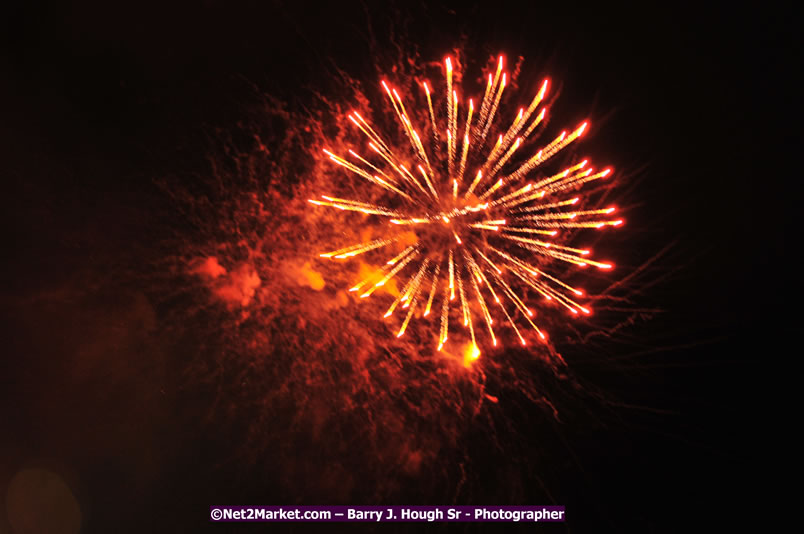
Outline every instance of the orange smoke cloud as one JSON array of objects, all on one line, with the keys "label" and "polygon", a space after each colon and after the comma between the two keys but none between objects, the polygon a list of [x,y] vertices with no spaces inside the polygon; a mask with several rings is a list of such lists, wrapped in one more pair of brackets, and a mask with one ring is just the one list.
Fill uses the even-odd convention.
[{"label": "orange smoke cloud", "polygon": [[230,272],[220,265],[216,257],[207,257],[196,262],[195,266],[191,268],[191,272],[205,279],[214,295],[231,307],[248,305],[254,296],[257,289],[261,284],[261,279],[252,265],[245,263],[241,264]]},{"label": "orange smoke cloud", "polygon": [[312,267],[311,262],[308,261],[299,267],[292,268],[290,274],[299,285],[306,286],[318,291],[322,290],[325,286],[325,282],[322,275]]}]

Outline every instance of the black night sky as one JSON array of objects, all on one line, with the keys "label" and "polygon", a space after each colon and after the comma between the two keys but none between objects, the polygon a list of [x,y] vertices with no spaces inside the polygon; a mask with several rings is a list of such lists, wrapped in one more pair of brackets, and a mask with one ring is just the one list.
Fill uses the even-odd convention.
[{"label": "black night sky", "polygon": [[[547,7],[490,2],[332,3],[207,1],[194,3],[100,3],[5,7],[0,24],[0,153],[3,182],[2,353],[0,369],[0,532],[74,532],[76,501],[82,532],[221,532],[276,528],[310,530],[311,525],[212,525],[206,520],[210,504],[334,504],[314,470],[291,482],[280,471],[294,447],[300,463],[346,438],[326,435],[303,443],[285,443],[279,430],[243,453],[250,411],[214,412],[197,359],[206,327],[201,321],[179,331],[164,326],[181,313],[182,299],[161,298],[159,256],[180,231],[190,232],[163,184],[192,187],[208,167],[211,146],[258,121],[264,93],[300,113],[312,106],[314,92],[337,98],[337,68],[366,83],[377,80],[373,60],[415,42],[420,57],[432,62],[461,45],[473,53],[524,56],[524,69],[559,81],[568,123],[589,116],[598,128],[587,144],[627,176],[628,223],[615,238],[618,267],[636,266],[663,250],[640,284],[637,308],[653,309],[610,344],[559,346],[586,393],[566,403],[570,414],[558,423],[541,408],[523,408],[521,399],[499,399],[520,440],[509,449],[485,451],[486,442],[467,426],[453,436],[472,459],[473,478],[487,484],[455,499],[457,480],[398,478],[386,502],[371,502],[376,479],[361,480],[346,504],[561,504],[568,507],[569,523],[537,526],[550,531],[597,532],[723,531],[744,522],[738,514],[768,498],[758,458],[774,447],[785,405],[783,380],[790,361],[797,279],[785,253],[793,244],[795,184],[801,175],[788,162],[799,149],[791,76],[802,64],[794,14],[781,11],[681,10],[645,4],[637,11]],[[42,489],[15,478],[24,469],[46,470],[68,487]],[[346,525],[333,523],[315,530],[342,530]],[[359,462],[361,451],[351,450],[348,461]],[[375,529],[404,529],[400,523]]]}]

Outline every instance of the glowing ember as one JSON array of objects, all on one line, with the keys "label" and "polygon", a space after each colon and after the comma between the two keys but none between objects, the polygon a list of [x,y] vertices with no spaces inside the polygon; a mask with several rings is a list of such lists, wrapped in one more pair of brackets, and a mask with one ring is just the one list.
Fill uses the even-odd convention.
[{"label": "glowing ember", "polygon": [[475,322],[480,315],[494,347],[499,343],[494,330],[496,315],[513,330],[522,345],[528,344],[516,321],[520,320],[533,329],[543,341],[546,337],[515,285],[527,287],[574,315],[592,313],[575,299],[585,294],[544,270],[553,262],[563,262],[580,267],[612,268],[612,264],[589,259],[590,251],[552,241],[561,229],[596,229],[623,224],[622,219],[606,219],[616,208],[575,209],[580,197],[565,198],[584,184],[610,176],[610,169],[595,171],[586,159],[550,175],[540,173],[543,164],[581,136],[588,128],[587,122],[524,155],[525,148],[544,119],[547,107],[541,107],[549,85],[546,79],[529,105],[519,110],[509,127],[497,135],[493,147],[485,147],[508,80],[501,55],[495,73],[490,75],[477,115],[473,98],[466,103],[465,121],[459,121],[460,105],[451,58],[446,58],[445,116],[436,115],[432,102],[437,94],[426,82],[422,84],[427,110],[419,112],[429,135],[420,135],[398,90],[385,81],[380,82],[410,149],[393,146],[358,112],[349,113],[349,119],[367,138],[363,156],[353,149],[343,156],[324,149],[330,160],[386,192],[382,205],[327,195],[308,201],[317,206],[331,207],[385,218],[384,237],[319,254],[323,258],[346,259],[395,244],[406,248],[385,262],[380,271],[362,280],[350,289],[364,299],[396,277],[407,280],[383,316],[390,317],[398,307],[406,311],[396,337],[403,336],[415,314],[428,317],[441,298],[440,328],[436,344],[440,351],[450,336],[450,315],[460,313],[461,322],[471,335],[470,357],[475,360],[481,353],[475,336]]}]

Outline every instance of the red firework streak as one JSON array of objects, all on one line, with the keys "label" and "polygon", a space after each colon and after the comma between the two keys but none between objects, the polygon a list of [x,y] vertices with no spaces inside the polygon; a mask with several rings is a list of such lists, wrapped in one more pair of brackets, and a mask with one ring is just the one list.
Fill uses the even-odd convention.
[{"label": "red firework streak", "polygon": [[499,322],[511,328],[523,346],[528,343],[520,328],[532,328],[542,341],[547,339],[519,288],[527,287],[574,315],[592,313],[578,301],[585,293],[548,272],[552,264],[562,262],[579,267],[613,268],[612,263],[591,260],[590,251],[554,241],[561,229],[599,229],[623,224],[623,220],[607,218],[616,208],[577,210],[575,191],[591,182],[611,176],[611,169],[594,170],[587,159],[549,175],[542,172],[543,164],[582,136],[588,128],[587,121],[545,144],[535,146],[528,157],[516,152],[532,140],[548,109],[542,105],[549,86],[546,79],[527,108],[520,108],[508,127],[498,134],[493,147],[486,144],[506,86],[503,56],[499,57],[495,73],[490,75],[478,111],[472,98],[461,104],[450,58],[444,59],[446,116],[438,116],[433,108],[434,91],[425,81],[420,85],[427,108],[424,129],[418,131],[399,92],[385,81],[380,82],[410,148],[394,147],[369,121],[354,110],[347,118],[365,135],[365,147],[339,155],[325,148],[324,152],[332,161],[381,190],[385,196],[382,204],[327,195],[308,201],[313,204],[383,217],[383,237],[320,254],[325,259],[347,259],[394,244],[403,250],[350,289],[364,299],[393,280],[406,280],[383,316],[388,318],[399,308],[406,311],[397,335],[402,337],[416,313],[426,320],[440,304],[440,328],[436,345],[440,351],[450,336],[450,315],[457,316],[472,338],[467,357],[474,360],[480,356],[474,322],[481,316],[493,346],[500,345],[494,328]]}]

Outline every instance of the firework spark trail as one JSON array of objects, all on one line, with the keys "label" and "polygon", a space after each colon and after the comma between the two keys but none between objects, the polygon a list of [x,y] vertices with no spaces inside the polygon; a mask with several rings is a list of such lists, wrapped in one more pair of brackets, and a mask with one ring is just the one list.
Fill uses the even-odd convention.
[{"label": "firework spark trail", "polygon": [[430,91],[429,87],[426,82],[423,82],[423,87],[425,91],[427,100],[430,122],[431,120],[431,126],[434,144],[436,147],[439,142],[438,129],[436,125],[434,113]]},{"label": "firework spark trail", "polygon": [[332,257],[339,258],[346,258],[367,252],[393,243],[396,239],[381,239],[368,243],[351,246],[331,252],[320,254],[320,256],[328,258]]},{"label": "firework spark trail", "polygon": [[[485,125],[490,114],[490,109],[495,93],[495,89],[500,79],[500,76],[502,72],[504,60],[501,55],[498,60],[497,69],[493,78],[489,75],[488,82],[481,107],[480,116],[478,123],[479,128]],[[481,144],[485,140],[484,136],[481,140],[479,135],[478,137],[479,141],[478,144]]]},{"label": "firework spark trail", "polygon": [[[448,338],[448,317],[450,297],[451,287],[445,286],[444,291],[444,297],[442,303],[441,326],[438,349],[441,350],[441,349]],[[454,292],[453,297],[454,299]]]},{"label": "firework spark trail", "polygon": [[436,267],[433,276],[433,281],[431,287],[431,289],[426,306],[423,316],[429,315],[435,295],[438,285],[438,277],[440,270],[440,263],[436,265]]},{"label": "firework spark trail", "polygon": [[446,102],[447,110],[447,133],[448,155],[448,176],[453,176],[455,135],[454,120],[454,113],[455,109],[453,101],[455,98],[455,93],[452,88],[452,74],[453,72],[450,58],[446,58],[446,92],[447,98]]},{"label": "firework spark trail", "polygon": [[478,144],[481,145],[485,142],[487,135],[490,130],[504,90],[506,85],[506,75],[505,72],[502,76],[502,80],[498,89],[493,103],[485,121],[485,125]]},{"label": "firework spark trail", "polygon": [[[583,135],[589,127],[586,121],[570,132],[564,132],[525,157],[519,153],[532,144],[531,136],[546,116],[547,108],[543,106],[549,83],[545,79],[527,107],[521,107],[510,122],[502,118],[504,92],[509,82],[502,55],[498,58],[494,74],[490,73],[474,124],[475,100],[468,98],[462,139],[458,129],[459,100],[452,58],[445,58],[444,116],[436,115],[433,100],[437,95],[426,81],[422,83],[426,99],[425,108],[406,107],[399,90],[384,79],[381,84],[409,148],[399,148],[381,135],[355,110],[347,116],[365,137],[368,149],[377,157],[363,157],[350,148],[351,162],[327,149],[324,153],[336,164],[396,196],[379,204],[330,196],[309,200],[312,205],[356,212],[367,217],[390,218],[387,236],[320,254],[324,258],[345,259],[391,246],[399,251],[401,235],[394,235],[394,228],[408,228],[416,240],[391,259],[382,261],[382,268],[350,289],[364,299],[404,271],[406,283],[384,315],[389,318],[398,306],[408,309],[397,335],[402,336],[415,316],[428,317],[438,295],[442,296],[438,350],[449,340],[449,314],[457,307],[471,340],[472,359],[479,355],[472,313],[482,316],[493,346],[498,346],[494,315],[500,311],[522,345],[528,343],[505,304],[508,299],[542,340],[547,336],[532,320],[534,314],[510,284],[522,285],[573,315],[592,312],[576,300],[585,293],[548,271],[552,264],[611,269],[613,264],[588,258],[590,251],[554,241],[560,230],[593,229],[622,225],[623,219],[605,219],[615,208],[575,209],[582,197],[560,198],[590,182],[609,177],[611,170],[593,171],[586,160],[545,176],[540,167]],[[484,154],[485,139],[500,121],[508,124],[496,137],[496,143]],[[429,127],[433,142],[428,150],[420,139]],[[489,306],[484,289],[498,306]],[[439,129],[446,134],[445,146],[440,142]],[[464,175],[475,176],[464,188]],[[442,264],[446,264],[446,274],[440,277]],[[425,130],[417,130],[417,120]]]},{"label": "firework spark trail", "polygon": [[464,133],[463,149],[462,152],[458,176],[456,181],[457,185],[454,192],[454,199],[457,195],[457,189],[462,183],[470,142],[471,122],[474,109],[473,99],[469,99],[468,111]]},{"label": "firework spark trail", "polygon": [[486,324],[494,346],[497,346],[497,343],[492,326],[493,320],[490,315],[489,311],[478,285],[478,281],[480,278],[474,270],[474,263],[468,251],[464,249],[464,256],[470,271],[469,278],[471,279],[477,300],[481,307]]}]

